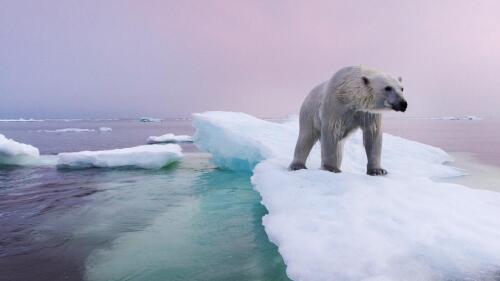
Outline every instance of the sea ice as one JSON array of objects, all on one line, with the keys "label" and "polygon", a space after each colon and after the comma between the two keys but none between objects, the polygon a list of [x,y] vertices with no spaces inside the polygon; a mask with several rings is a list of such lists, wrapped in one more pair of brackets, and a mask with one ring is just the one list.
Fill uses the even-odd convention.
[{"label": "sea ice", "polygon": [[11,139],[6,138],[3,134],[0,134],[0,164],[16,165],[20,165],[25,164],[31,162],[39,156],[39,151],[36,147],[26,144],[17,142]]},{"label": "sea ice", "polygon": [[279,124],[258,119],[242,113],[220,112],[208,112],[194,115],[193,124],[197,130],[193,141],[201,149],[212,153],[214,162],[221,167],[238,170],[253,170],[252,182],[269,212],[262,220],[270,240],[276,244],[287,265],[287,273],[293,280],[494,280],[500,273],[500,193],[471,189],[460,185],[434,181],[435,179],[463,175],[462,171],[443,164],[451,159],[442,149],[384,134],[383,165],[391,174],[383,177],[366,176],[366,161],[360,133],[355,134],[346,142],[341,175],[320,170],[319,148],[315,146],[308,162],[309,170],[288,171],[287,166],[291,160],[298,131],[297,119]]},{"label": "sea ice", "polygon": [[111,132],[112,130],[112,128],[108,127],[100,127],[99,130],[101,132]]},{"label": "sea ice", "polygon": [[463,120],[474,121],[478,121],[483,120],[483,118],[476,116],[472,115],[469,115],[465,116],[454,116],[434,117],[403,117],[406,119],[414,119],[433,120],[439,120],[458,121]]},{"label": "sea ice", "polygon": [[93,129],[89,129],[83,128],[85,129],[79,128],[62,128],[64,129],[46,130],[38,130],[42,132],[53,133],[72,133],[89,132],[95,132],[95,130]]},{"label": "sea ice", "polygon": [[37,119],[30,119],[32,118],[28,119],[20,118],[18,119],[0,119],[0,122],[42,122],[45,120]]},{"label": "sea ice", "polygon": [[181,147],[175,144],[168,144],[166,145],[144,145],[135,147],[100,151],[87,151],[64,153],[59,153],[57,165],[60,168],[73,168],[110,167],[124,167],[129,166],[147,169],[159,169],[179,160],[182,156]]},{"label": "sea ice", "polygon": [[456,116],[446,117],[442,117],[443,120],[463,120],[478,121],[482,120],[482,118],[477,116],[470,115],[468,116]]},{"label": "sea ice", "polygon": [[162,120],[163,119],[148,117],[143,117],[138,120],[141,122],[161,122]]},{"label": "sea ice", "polygon": [[[220,167],[236,170],[245,170],[250,171],[260,162],[265,159],[277,158],[287,162],[291,161],[295,144],[298,134],[298,118],[293,116],[284,122],[280,123],[265,121],[243,113],[221,112],[207,112],[202,114],[194,114],[193,122],[196,132],[193,138],[196,145],[202,150],[212,153],[214,162]],[[441,149],[388,134],[384,134],[383,158],[383,164],[393,176],[401,174],[405,176],[411,171],[412,176],[442,177],[462,175],[463,173],[450,166],[441,165],[453,159]],[[366,172],[366,160],[361,133],[357,132],[347,141],[344,148],[343,171]],[[319,148],[317,144],[311,154],[308,165],[312,168],[318,168],[320,163],[319,156]]]},{"label": "sea ice", "polygon": [[175,135],[171,133],[170,133],[159,136],[152,136],[148,137],[147,142],[148,144],[167,143],[179,143],[192,142],[192,137],[188,135]]}]

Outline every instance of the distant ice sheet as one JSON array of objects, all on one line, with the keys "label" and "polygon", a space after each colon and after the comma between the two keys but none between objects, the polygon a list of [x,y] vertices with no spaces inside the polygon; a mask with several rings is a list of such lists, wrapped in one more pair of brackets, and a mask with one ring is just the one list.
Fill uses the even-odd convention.
[{"label": "distant ice sheet", "polygon": [[21,165],[33,162],[39,155],[39,150],[35,147],[31,145],[18,142],[11,139],[7,138],[2,134],[0,134],[0,164],[15,165]]},{"label": "distant ice sheet", "polygon": [[262,220],[270,240],[276,244],[287,265],[287,274],[295,280],[496,280],[500,272],[500,193],[471,189],[460,185],[438,182],[432,179],[462,175],[461,171],[442,163],[452,159],[441,149],[390,135],[384,134],[383,165],[391,173],[383,178],[366,176],[366,161],[361,134],[357,133],[346,142],[342,174],[335,174],[318,169],[320,165],[319,148],[315,147],[308,162],[309,170],[288,171],[287,166],[291,160],[298,131],[297,119],[279,124],[258,119],[242,113],[220,112],[209,112],[194,115],[193,123],[196,129],[195,144],[201,149],[212,153],[214,162],[221,167],[238,170],[253,170],[252,182],[269,212]]},{"label": "distant ice sheet", "polygon": [[102,132],[111,132],[112,130],[112,128],[108,127],[99,127],[98,129],[80,128],[66,128],[50,130],[38,130],[38,132],[53,133],[76,133],[95,132],[97,131]]},{"label": "distant ice sheet", "polygon": [[175,135],[171,133],[170,133],[159,136],[152,136],[148,137],[147,142],[148,144],[169,143],[181,143],[192,142],[192,137],[188,135]]},{"label": "distant ice sheet", "polygon": [[64,129],[46,130],[39,130],[39,132],[54,133],[72,133],[89,132],[95,132],[95,129],[91,129],[73,128],[62,128]]},{"label": "distant ice sheet", "polygon": [[482,119],[484,118],[473,115],[469,115],[465,116],[454,116],[434,117],[397,117],[399,118],[404,119],[408,119],[427,120],[445,120],[458,121],[462,120],[471,121],[477,121],[484,120]]},{"label": "distant ice sheet", "polygon": [[437,119],[448,120],[464,120],[477,121],[482,120],[482,118],[477,116],[469,115],[471,116],[453,116],[437,118]]},{"label": "distant ice sheet", "polygon": [[37,119],[28,119],[21,118],[17,119],[0,119],[0,122],[41,122],[45,120]]},{"label": "distant ice sheet", "polygon": [[58,154],[58,159],[57,166],[60,168],[75,168],[79,169],[86,168],[99,167],[103,168],[110,167],[124,167],[128,166],[149,169],[159,169],[179,160],[182,156],[181,147],[175,144],[169,144],[165,145],[146,145],[128,148],[98,151],[88,151],[65,153]]}]

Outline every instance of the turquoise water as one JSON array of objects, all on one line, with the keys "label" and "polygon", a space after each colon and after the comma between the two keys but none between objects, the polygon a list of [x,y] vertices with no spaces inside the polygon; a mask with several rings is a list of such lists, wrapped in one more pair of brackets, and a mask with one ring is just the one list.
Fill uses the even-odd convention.
[{"label": "turquoise water", "polygon": [[172,167],[161,174],[151,172],[146,183],[138,179],[120,187],[120,195],[116,194],[116,187],[109,193],[114,193],[112,202],[102,195],[101,198],[109,204],[101,204],[100,208],[90,211],[92,217],[99,216],[99,220],[108,221],[121,217],[111,225],[107,224],[101,229],[83,230],[82,236],[88,237],[88,232],[95,233],[119,227],[122,233],[105,247],[93,251],[86,260],[86,276],[88,280],[287,280],[283,262],[274,245],[269,242],[261,224],[261,218],[267,212],[260,204],[260,196],[252,190],[249,180],[249,175],[215,169],[209,165],[207,157],[201,154],[192,154],[176,167]]}]

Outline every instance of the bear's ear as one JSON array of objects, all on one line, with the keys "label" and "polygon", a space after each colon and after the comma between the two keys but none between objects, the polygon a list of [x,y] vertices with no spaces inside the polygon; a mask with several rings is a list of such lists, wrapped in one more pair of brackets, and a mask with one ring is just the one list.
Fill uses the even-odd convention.
[{"label": "bear's ear", "polygon": [[369,85],[370,84],[370,80],[365,76],[362,76],[363,83],[366,85]]},{"label": "bear's ear", "polygon": [[401,84],[402,80],[402,77],[400,76],[399,75],[398,80]]}]

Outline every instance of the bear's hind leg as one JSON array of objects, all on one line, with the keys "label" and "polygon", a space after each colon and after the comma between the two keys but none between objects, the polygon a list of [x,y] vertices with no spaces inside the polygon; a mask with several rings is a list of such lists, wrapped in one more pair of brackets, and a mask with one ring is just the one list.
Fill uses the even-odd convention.
[{"label": "bear's hind leg", "polygon": [[309,155],[312,148],[318,139],[318,134],[312,129],[306,132],[303,130],[300,131],[299,135],[295,149],[294,155],[294,159],[288,168],[293,171],[295,170],[306,169],[308,168],[305,165],[307,158]]},{"label": "bear's hind leg", "polygon": [[340,169],[342,160],[343,152],[343,140],[331,135],[329,136],[325,134],[321,139],[321,148],[322,168],[325,170],[336,173],[340,173],[341,171]]}]

